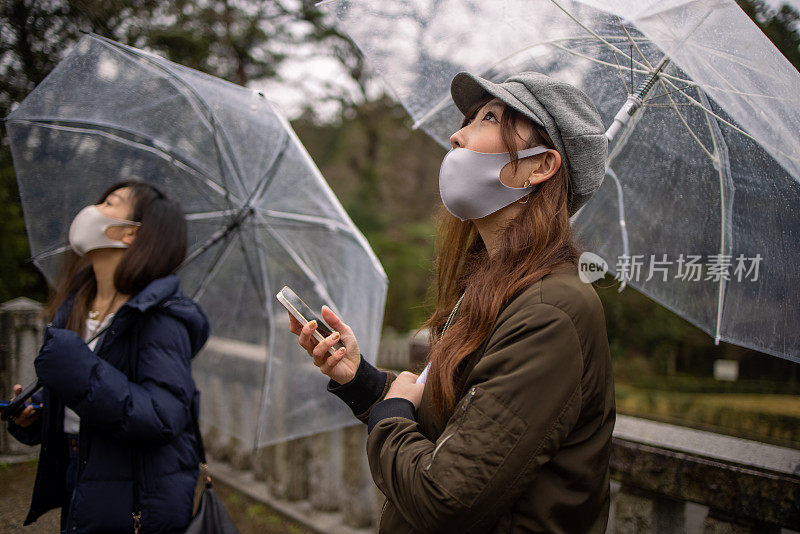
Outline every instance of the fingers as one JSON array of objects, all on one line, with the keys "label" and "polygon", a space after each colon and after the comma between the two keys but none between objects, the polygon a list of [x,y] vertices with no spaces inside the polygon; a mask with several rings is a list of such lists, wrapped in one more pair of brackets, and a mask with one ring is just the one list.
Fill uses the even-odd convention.
[{"label": "fingers", "polygon": [[350,327],[343,322],[341,320],[327,305],[323,305],[321,310],[323,319],[331,326],[331,328],[339,332],[343,335],[352,334]]},{"label": "fingers", "polygon": [[294,334],[299,336],[301,332],[302,328],[302,324],[294,318],[291,314],[287,312],[290,322],[290,331]]},{"label": "fingers", "polygon": [[23,387],[19,384],[15,384],[13,387],[13,389],[15,397],[21,394],[23,390]]},{"label": "fingers", "polygon": [[319,367],[324,363],[327,357],[331,354],[329,351],[340,338],[339,332],[335,332],[316,345],[312,352],[312,357],[313,355],[315,365]]},{"label": "fingers", "polygon": [[402,371],[395,380],[400,380],[411,383],[415,383],[419,375],[413,373],[408,371]]},{"label": "fingers", "polygon": [[302,327],[299,336],[299,344],[311,354],[311,353],[316,346],[318,342],[313,335],[313,331],[316,329],[317,325],[316,321],[311,321]]},{"label": "fingers", "polygon": [[24,428],[30,426],[38,417],[40,413],[36,412],[32,406],[27,406],[21,413],[14,418],[14,422],[18,425]]},{"label": "fingers", "polygon": [[332,355],[328,355],[324,362],[318,366],[323,374],[330,375],[333,370],[342,360],[346,354],[346,350],[343,348],[338,350]]}]

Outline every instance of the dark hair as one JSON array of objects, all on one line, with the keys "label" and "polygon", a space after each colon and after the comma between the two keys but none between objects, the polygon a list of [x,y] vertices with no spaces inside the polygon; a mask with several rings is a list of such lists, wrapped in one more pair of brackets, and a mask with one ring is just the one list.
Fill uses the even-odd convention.
[{"label": "dark hair", "polygon": [[[435,311],[425,324],[431,331],[430,369],[427,384],[431,389],[433,404],[441,414],[447,414],[456,403],[456,383],[460,363],[480,346],[489,334],[502,307],[508,300],[550,272],[555,265],[565,262],[577,264],[581,250],[574,237],[568,216],[569,178],[566,160],[554,175],[543,182],[518,215],[503,230],[495,258],[490,261],[485,245],[472,221],[461,221],[442,208],[437,243],[437,299]],[[542,145],[554,148],[552,141],[545,131],[513,108],[505,106],[500,119],[501,139],[514,164],[518,161],[515,138],[518,124],[528,122],[533,130],[527,146]],[[492,98],[487,97],[475,103],[466,115],[462,127]],[[463,291],[464,297],[453,323],[443,332],[445,322]]]},{"label": "dark hair", "polygon": [[[103,203],[111,193],[123,188],[131,189],[132,210],[128,219],[142,223],[133,242],[125,252],[114,274],[114,286],[119,293],[126,295],[136,295],[152,281],[173,273],[185,259],[187,246],[187,227],[183,211],[179,204],[171,200],[157,187],[152,184],[136,180],[129,180],[113,184],[102,194],[96,204]],[[87,256],[79,256],[70,249],[66,255],[45,313],[51,318],[67,298],[74,294],[74,299],[66,328],[74,331],[83,337],[86,318],[91,301],[95,298],[97,289],[94,272]]]}]

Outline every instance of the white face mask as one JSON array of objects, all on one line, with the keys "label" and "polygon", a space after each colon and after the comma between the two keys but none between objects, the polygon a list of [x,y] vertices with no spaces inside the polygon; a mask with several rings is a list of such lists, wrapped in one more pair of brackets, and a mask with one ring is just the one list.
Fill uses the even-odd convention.
[{"label": "white face mask", "polygon": [[[537,189],[541,184],[537,184],[522,188],[507,187],[500,179],[500,172],[511,160],[509,153],[482,153],[463,148],[454,148],[444,158],[440,169],[439,180],[440,194],[442,201],[449,212],[463,221],[482,218],[522,198]],[[518,151],[518,159],[548,152],[548,148],[543,145]]]},{"label": "white face mask", "polygon": [[71,248],[81,257],[91,250],[102,248],[128,248],[129,245],[121,241],[109,239],[104,233],[108,228],[114,226],[141,226],[141,223],[109,217],[105,215],[93,204],[82,209],[75,217],[70,227],[69,234],[69,241]]}]

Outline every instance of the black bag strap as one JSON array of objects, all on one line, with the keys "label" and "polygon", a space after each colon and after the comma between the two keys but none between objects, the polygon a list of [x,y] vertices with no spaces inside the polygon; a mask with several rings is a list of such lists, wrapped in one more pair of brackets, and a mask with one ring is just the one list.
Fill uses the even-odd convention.
[{"label": "black bag strap", "polygon": [[200,468],[203,473],[205,487],[208,488],[212,487],[212,482],[207,463],[204,443],[200,429],[198,419],[198,411],[195,402],[192,402],[191,413],[196,449],[200,462]]}]

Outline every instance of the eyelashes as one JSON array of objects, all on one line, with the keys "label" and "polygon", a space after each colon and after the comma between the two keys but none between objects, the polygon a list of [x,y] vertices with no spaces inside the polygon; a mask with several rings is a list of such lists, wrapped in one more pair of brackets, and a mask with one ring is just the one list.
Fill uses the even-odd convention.
[{"label": "eyelashes", "polygon": [[[484,114],[483,120],[489,120],[489,118],[493,119],[493,122],[497,122],[498,120],[497,116],[494,112],[490,111]],[[474,116],[473,118],[467,119],[464,124],[464,126],[466,126],[472,123],[474,119]]]}]

